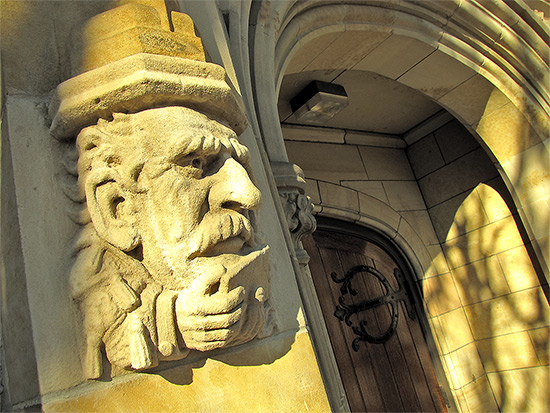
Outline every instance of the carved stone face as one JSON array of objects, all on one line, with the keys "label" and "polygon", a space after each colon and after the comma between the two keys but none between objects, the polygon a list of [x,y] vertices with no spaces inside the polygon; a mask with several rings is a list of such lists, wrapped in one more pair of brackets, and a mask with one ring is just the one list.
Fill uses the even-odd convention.
[{"label": "carved stone face", "polygon": [[[126,115],[116,115],[113,121],[99,121],[98,125],[83,130],[78,138],[80,156],[78,170],[86,195],[86,203],[98,241],[88,240],[85,230],[83,245],[90,245],[88,256],[102,257],[103,263],[73,267],[72,280],[75,298],[79,301],[88,330],[88,377],[97,377],[101,369],[97,353],[103,341],[110,362],[125,368],[140,369],[154,366],[158,360],[171,360],[185,357],[189,349],[205,351],[249,341],[260,333],[268,318],[269,278],[268,246],[259,243],[255,231],[257,210],[262,196],[250,177],[248,152],[230,128],[193,110],[180,107],[163,107]],[[99,314],[96,309],[97,295],[107,294],[114,307],[103,306]],[[88,262],[85,254],[81,253],[83,262]]]},{"label": "carved stone face", "polygon": [[155,115],[155,122],[149,129],[145,124],[141,133],[147,135],[147,152],[156,154],[144,166],[138,181],[144,193],[140,195],[140,217],[137,223],[143,250],[143,263],[153,277],[166,288],[180,292],[176,304],[176,318],[187,347],[205,350],[249,340],[255,336],[264,323],[263,305],[268,293],[267,247],[257,242],[254,230],[254,211],[260,207],[261,196],[247,171],[249,163],[248,149],[238,142],[232,130],[198,113],[180,108],[163,108],[148,112],[162,112],[162,117]]},{"label": "carved stone face", "polygon": [[252,181],[248,171],[249,158],[248,149],[238,142],[232,130],[196,112],[180,108],[164,108],[147,111],[161,113],[162,117],[156,116],[154,123],[143,122],[140,134],[146,137],[145,151],[153,155],[145,164],[138,180],[139,186],[143,191],[140,195],[139,218],[136,222],[143,247],[143,262],[153,277],[166,287],[176,290],[187,288],[195,279],[203,274],[205,265],[233,264],[257,248],[251,213],[260,207],[261,194]]}]

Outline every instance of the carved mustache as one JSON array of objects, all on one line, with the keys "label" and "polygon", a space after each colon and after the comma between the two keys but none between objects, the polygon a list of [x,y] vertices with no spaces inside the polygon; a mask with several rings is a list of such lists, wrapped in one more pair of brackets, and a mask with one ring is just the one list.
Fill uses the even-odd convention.
[{"label": "carved mustache", "polygon": [[236,211],[225,211],[222,213],[207,213],[187,241],[189,246],[189,258],[191,259],[200,256],[218,244],[232,238],[239,237],[244,244],[251,239],[253,232],[252,226],[248,218],[242,214]]}]

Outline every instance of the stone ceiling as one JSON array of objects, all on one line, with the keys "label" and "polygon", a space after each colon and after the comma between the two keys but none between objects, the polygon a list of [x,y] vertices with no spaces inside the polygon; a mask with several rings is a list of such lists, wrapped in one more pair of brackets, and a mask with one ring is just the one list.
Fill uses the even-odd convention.
[{"label": "stone ceiling", "polygon": [[281,122],[285,124],[301,125],[292,113],[289,102],[298,93],[313,79],[341,85],[345,88],[349,98],[349,105],[325,124],[306,124],[310,126],[319,126],[383,134],[401,136],[443,109],[424,95],[396,81],[407,76],[408,71],[416,64],[434,52],[434,48],[414,39],[388,33],[378,33],[357,31],[327,33],[311,41],[297,51],[288,66],[280,87],[278,109]]},{"label": "stone ceiling", "polygon": [[[325,127],[404,137],[439,111],[447,115],[443,108],[428,97],[406,85],[415,83],[418,76],[433,80],[434,87],[440,87],[442,95],[456,85],[447,84],[449,79],[459,79],[470,75],[467,68],[456,64],[450,66],[445,63],[449,58],[433,47],[416,39],[389,32],[376,32],[350,29],[328,32],[303,45],[294,55],[287,67],[280,86],[278,108],[280,121],[284,124]],[[349,105],[325,124],[301,123],[292,114],[289,101],[313,80],[343,85],[349,97]],[[547,22],[550,6],[547,1],[532,0],[527,3]],[[419,65],[429,59],[430,65]],[[428,66],[432,69],[427,74],[424,68]]]},{"label": "stone ceiling", "polygon": [[[344,70],[339,73],[331,83],[342,85],[345,89],[349,98],[349,105],[327,122],[323,124],[308,123],[312,126],[321,126],[333,128],[346,129],[384,134],[403,135],[414,127],[441,110],[440,106],[416,91],[395,81],[371,72],[355,70]],[[308,71],[285,76],[281,86],[279,106],[279,113],[282,123],[301,124],[292,113],[290,106],[288,102],[312,80],[319,80],[325,77],[322,71]]]}]

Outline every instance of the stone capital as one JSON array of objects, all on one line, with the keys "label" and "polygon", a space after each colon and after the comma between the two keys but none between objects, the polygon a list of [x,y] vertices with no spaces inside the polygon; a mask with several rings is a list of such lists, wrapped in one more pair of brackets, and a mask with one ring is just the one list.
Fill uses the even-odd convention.
[{"label": "stone capital", "polygon": [[286,162],[272,162],[271,166],[284,210],[288,226],[292,239],[297,259],[301,265],[306,265],[309,261],[309,257],[306,251],[302,248],[300,240],[306,235],[313,233],[316,228],[316,223],[313,213],[313,205],[309,196],[305,194],[306,181],[303,171],[300,167],[294,164]]}]

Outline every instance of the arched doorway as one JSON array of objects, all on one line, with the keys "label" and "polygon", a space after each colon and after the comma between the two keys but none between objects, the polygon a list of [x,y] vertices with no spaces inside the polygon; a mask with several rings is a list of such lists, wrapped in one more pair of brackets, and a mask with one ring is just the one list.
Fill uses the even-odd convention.
[{"label": "arched doorway", "polygon": [[[461,411],[507,409],[526,410],[526,406],[547,406],[548,395],[509,397],[537,375],[538,388],[547,388],[547,351],[535,358],[548,336],[548,273],[548,193],[543,187],[548,177],[548,91],[535,67],[547,67],[547,30],[524,2],[477,2],[469,0],[445,4],[431,1],[405,2],[257,2],[252,8],[249,28],[254,28],[251,52],[254,70],[252,81],[258,123],[270,161],[300,164],[308,181],[306,193],[313,198],[317,213],[364,224],[367,220],[399,244],[424,276],[431,329],[456,403]],[[293,113],[280,99],[297,96],[289,85],[301,89],[310,73],[317,80],[346,86],[346,82],[359,79],[365,90],[351,86],[346,89],[370,100],[375,110],[361,103],[351,123],[302,126],[292,120]],[[394,131],[399,124],[392,119],[378,129],[373,126],[399,112],[398,105],[368,118],[392,99],[389,93],[376,93],[378,79],[400,92],[396,83],[420,93],[444,110]],[[520,309],[516,302],[541,310],[514,331],[501,331],[485,321],[472,330],[471,326],[480,319],[478,309],[495,308],[499,299],[505,308]],[[487,300],[473,302],[461,290],[456,275],[468,285],[471,280],[487,274]],[[529,348],[515,361],[516,350],[496,351],[517,338]],[[493,249],[484,249],[479,242],[493,226],[498,230]],[[538,273],[526,289],[515,286],[515,274]],[[507,256],[518,250],[527,269],[515,272]],[[486,362],[498,353],[515,360],[492,368]],[[535,65],[528,67],[514,57],[526,53]],[[469,211],[463,223],[455,221],[455,214],[460,211]],[[492,202],[498,198],[506,204],[501,215]],[[501,291],[494,279],[502,279],[510,277]],[[335,377],[334,369],[323,367],[326,377]],[[431,107],[415,103],[413,110]],[[369,122],[366,128],[353,122]],[[322,336],[316,347],[325,346]],[[509,72],[512,66],[521,77]],[[338,394],[338,387],[328,393]]]},{"label": "arched doorway", "polygon": [[448,398],[442,394],[448,387],[443,374],[437,376],[430,352],[431,337],[428,329],[423,328],[426,324],[419,294],[415,289],[414,276],[407,261],[398,249],[384,236],[372,230],[332,219],[320,218],[318,231],[304,240],[304,246],[311,256],[310,269],[351,411],[447,411]]}]

